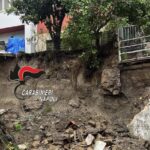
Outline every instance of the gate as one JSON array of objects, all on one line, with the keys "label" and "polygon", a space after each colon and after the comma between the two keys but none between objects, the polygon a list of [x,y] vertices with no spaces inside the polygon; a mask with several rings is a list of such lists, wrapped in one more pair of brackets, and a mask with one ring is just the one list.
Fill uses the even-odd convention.
[{"label": "gate", "polygon": [[143,59],[150,58],[150,35],[146,36],[145,37],[144,33],[140,27],[132,25],[133,26],[128,26],[121,28],[118,29],[118,48],[119,58],[119,62],[127,62],[139,60]]}]

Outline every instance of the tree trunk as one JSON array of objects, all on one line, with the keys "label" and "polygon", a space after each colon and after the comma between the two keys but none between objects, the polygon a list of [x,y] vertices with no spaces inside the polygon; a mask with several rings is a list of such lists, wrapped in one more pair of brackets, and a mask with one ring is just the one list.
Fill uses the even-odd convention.
[{"label": "tree trunk", "polygon": [[95,45],[97,50],[100,50],[100,36],[99,32],[95,34]]},{"label": "tree trunk", "polygon": [[54,47],[55,52],[56,51],[60,51],[61,47],[61,43],[60,32],[55,34],[54,35],[53,39]]}]

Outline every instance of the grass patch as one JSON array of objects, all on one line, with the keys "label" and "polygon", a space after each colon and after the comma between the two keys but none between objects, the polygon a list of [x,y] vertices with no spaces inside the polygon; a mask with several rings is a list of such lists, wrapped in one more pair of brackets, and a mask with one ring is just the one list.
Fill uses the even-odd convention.
[{"label": "grass patch", "polygon": [[21,123],[18,122],[14,124],[14,128],[16,132],[20,132],[23,128],[21,124]]}]

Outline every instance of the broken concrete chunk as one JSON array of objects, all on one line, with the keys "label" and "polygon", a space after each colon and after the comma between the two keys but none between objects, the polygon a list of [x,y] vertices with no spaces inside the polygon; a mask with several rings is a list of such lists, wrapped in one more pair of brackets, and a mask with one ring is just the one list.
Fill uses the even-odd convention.
[{"label": "broken concrete chunk", "polygon": [[129,130],[132,135],[145,140],[150,141],[150,105],[149,105],[145,107],[141,112],[137,114],[128,126]]},{"label": "broken concrete chunk", "polygon": [[85,141],[88,146],[92,144],[95,138],[93,135],[89,134],[86,138]]},{"label": "broken concrete chunk", "polygon": [[106,143],[102,141],[96,141],[94,148],[94,150],[104,150],[106,145]]},{"label": "broken concrete chunk", "polygon": [[27,148],[27,144],[21,144],[19,145],[18,146],[19,150],[27,150],[28,146]]}]

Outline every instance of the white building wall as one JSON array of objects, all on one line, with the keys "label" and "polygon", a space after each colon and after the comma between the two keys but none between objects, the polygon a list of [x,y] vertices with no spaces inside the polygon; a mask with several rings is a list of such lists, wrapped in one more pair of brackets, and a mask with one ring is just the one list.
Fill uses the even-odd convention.
[{"label": "white building wall", "polygon": [[25,41],[26,49],[26,53],[35,53],[36,51],[36,36],[37,30],[36,26],[32,23],[27,24],[29,25],[25,25]]},{"label": "white building wall", "polygon": [[22,23],[20,19],[19,20],[20,17],[13,14],[8,15],[4,12],[0,12],[0,28],[5,28],[9,27],[22,25]]},{"label": "white building wall", "polygon": [[39,52],[46,51],[47,49],[47,45],[46,44],[47,40],[51,40],[50,34],[48,33],[40,33],[42,34],[38,33],[37,32],[36,40],[37,38],[36,47],[36,51]]}]

